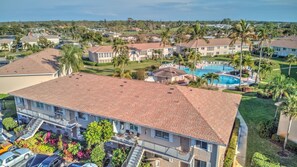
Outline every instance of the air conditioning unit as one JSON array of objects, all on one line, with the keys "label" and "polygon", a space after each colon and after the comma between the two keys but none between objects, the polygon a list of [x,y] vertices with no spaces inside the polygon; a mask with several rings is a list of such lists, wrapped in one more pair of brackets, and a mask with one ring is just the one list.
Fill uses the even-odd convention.
[{"label": "air conditioning unit", "polygon": [[158,160],[155,161],[155,166],[158,167],[160,167],[160,161]]}]

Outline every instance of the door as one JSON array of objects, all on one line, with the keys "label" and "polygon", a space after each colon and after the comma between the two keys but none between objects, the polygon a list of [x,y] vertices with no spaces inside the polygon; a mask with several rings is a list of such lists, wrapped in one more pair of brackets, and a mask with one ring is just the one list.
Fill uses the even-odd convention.
[{"label": "door", "polygon": [[28,108],[30,111],[31,109],[31,105],[32,101],[31,100],[27,100]]},{"label": "door", "polygon": [[180,136],[180,141],[181,151],[185,152],[189,152],[190,148],[190,142],[189,138],[181,137]]}]

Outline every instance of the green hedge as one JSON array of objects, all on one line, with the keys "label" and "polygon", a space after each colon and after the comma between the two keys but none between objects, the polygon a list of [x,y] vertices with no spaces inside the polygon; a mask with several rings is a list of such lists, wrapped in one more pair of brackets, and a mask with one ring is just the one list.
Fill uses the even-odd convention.
[{"label": "green hedge", "polygon": [[232,167],[233,163],[234,157],[236,154],[236,150],[238,138],[238,134],[240,125],[240,120],[237,118],[235,122],[235,124],[233,128],[232,135],[227,149],[224,161],[224,167]]},{"label": "green hedge", "polygon": [[255,152],[252,158],[252,161],[251,166],[254,167],[280,167],[280,164],[278,163],[272,162],[269,158],[262,154],[258,152]]},{"label": "green hedge", "polygon": [[8,118],[4,118],[2,122],[3,125],[5,129],[9,131],[17,127],[18,126],[17,121],[16,123],[12,117],[6,117]]}]

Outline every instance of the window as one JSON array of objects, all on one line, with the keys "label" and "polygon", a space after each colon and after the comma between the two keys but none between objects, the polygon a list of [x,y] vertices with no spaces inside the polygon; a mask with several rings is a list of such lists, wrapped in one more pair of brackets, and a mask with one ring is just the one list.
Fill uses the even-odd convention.
[{"label": "window", "polygon": [[220,46],[217,46],[217,49],[220,49]]},{"label": "window", "polygon": [[51,111],[51,106],[47,104],[45,104],[45,108],[47,111]]},{"label": "window", "polygon": [[297,49],[292,49],[293,52],[297,51],[295,50]]},{"label": "window", "polygon": [[84,128],[80,127],[79,130],[80,130],[80,134],[82,134],[87,130]]},{"label": "window", "polygon": [[156,130],[155,133],[155,137],[161,138],[167,140],[169,140],[169,133],[164,132]]},{"label": "window", "polygon": [[78,118],[85,120],[87,120],[87,114],[82,113],[78,112]]},{"label": "window", "polygon": [[207,163],[204,161],[199,160],[195,160],[195,167],[207,167]]},{"label": "window", "polygon": [[196,146],[203,149],[207,150],[207,143],[202,141],[196,140]]},{"label": "window", "polygon": [[219,52],[216,52],[216,55],[219,55]]},{"label": "window", "polygon": [[20,105],[24,106],[24,99],[22,98],[17,98],[17,103]]},{"label": "window", "polygon": [[207,51],[214,51],[214,47],[207,47]]},{"label": "window", "polygon": [[202,47],[201,46],[201,50],[204,50],[206,48]]},{"label": "window", "polygon": [[227,47],[228,46],[224,46],[225,50]]},{"label": "window", "polygon": [[37,108],[42,109],[44,109],[44,104],[39,102],[37,102],[35,103]]},{"label": "window", "polygon": [[286,50],[286,48],[283,48],[283,50]]},{"label": "window", "polygon": [[130,130],[138,132],[138,126],[131,124],[130,125]]}]

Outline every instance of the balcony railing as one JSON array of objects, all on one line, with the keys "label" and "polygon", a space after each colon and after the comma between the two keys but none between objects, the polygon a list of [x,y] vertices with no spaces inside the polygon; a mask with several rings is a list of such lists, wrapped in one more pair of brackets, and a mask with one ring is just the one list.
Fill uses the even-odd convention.
[{"label": "balcony railing", "polygon": [[37,118],[40,118],[46,121],[50,122],[64,126],[68,128],[72,128],[77,125],[77,121],[75,119],[71,120],[66,120],[64,119],[60,116],[51,116],[37,112],[22,108],[18,110],[18,112],[23,114]]},{"label": "balcony railing", "polygon": [[166,155],[170,157],[179,159],[185,162],[189,162],[190,161],[192,157],[194,152],[193,147],[192,149],[191,147],[189,152],[183,152],[180,150],[170,147],[168,147],[153,143],[147,141],[139,140],[138,143],[141,146],[145,149],[149,151],[150,151],[161,154]]}]

